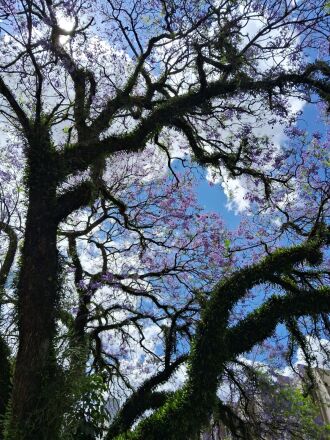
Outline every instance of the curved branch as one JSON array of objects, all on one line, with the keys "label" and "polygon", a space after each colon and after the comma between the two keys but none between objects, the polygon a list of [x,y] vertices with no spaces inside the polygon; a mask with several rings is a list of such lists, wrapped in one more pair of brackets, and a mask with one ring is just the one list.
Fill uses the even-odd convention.
[{"label": "curved branch", "polygon": [[54,214],[55,220],[58,224],[62,221],[69,215],[74,211],[85,206],[89,204],[91,200],[94,188],[92,182],[88,181],[84,181],[72,189],[59,196],[57,199],[57,207]]},{"label": "curved branch", "polygon": [[175,370],[187,360],[187,356],[181,356],[163,370],[145,381],[143,385],[136,390],[133,395],[129,397],[111,425],[106,437],[106,440],[110,440],[123,432],[126,432],[133,424],[136,419],[143,414],[146,410],[151,408],[156,409],[163,405],[169,397],[171,393],[157,392],[153,391],[153,389],[168,380]]},{"label": "curved branch", "polygon": [[[218,382],[226,363],[234,357],[250,348],[248,337],[242,336],[249,334],[251,324],[249,319],[243,326],[244,331],[239,332],[240,338],[229,340],[227,327],[231,310],[238,300],[244,296],[246,291],[257,285],[267,281],[272,275],[284,273],[295,265],[308,260],[312,265],[321,258],[320,246],[329,242],[329,232],[327,231],[312,241],[307,241],[299,246],[286,249],[281,249],[266,257],[259,263],[240,270],[218,284],[213,291],[199,322],[190,356],[189,376],[185,386],[169,399],[161,409],[140,423],[135,431],[125,434],[127,439],[142,440],[154,440],[161,438],[180,440],[184,440],[196,434],[201,428],[207,424],[214,407]],[[307,313],[318,313],[330,310],[330,288],[317,297],[325,299],[318,306],[315,296],[302,295],[305,302],[301,300],[295,309],[290,295],[284,299],[277,297],[271,299],[271,305],[267,301],[263,308],[252,317],[258,322],[254,329],[261,340],[267,337],[274,328],[275,323],[286,317],[288,313],[302,314]],[[274,311],[276,320],[267,322],[270,315],[269,310]],[[235,343],[239,344],[240,350],[235,349]],[[265,330],[260,330],[265,323]]]},{"label": "curved branch", "polygon": [[29,134],[30,128],[30,123],[28,118],[24,111],[19,104],[15,98],[15,97],[12,92],[1,77],[0,78],[0,94],[2,94],[7,101],[13,111],[17,117],[19,122],[21,125],[27,136]]},{"label": "curved branch", "polygon": [[[117,136],[108,136],[102,140],[98,140],[99,132],[91,129],[89,139],[74,145],[60,154],[60,160],[66,164],[64,178],[69,174],[85,170],[99,158],[120,151],[138,151],[144,148],[149,139],[165,126],[175,125],[175,121],[195,108],[203,105],[212,99],[240,93],[267,93],[278,88],[283,89],[286,85],[304,86],[313,90],[325,99],[330,101],[330,85],[329,81],[330,75],[329,68],[325,63],[317,62],[306,67],[305,71],[301,73],[283,73],[274,78],[266,78],[258,80],[253,80],[245,76],[226,81],[222,79],[210,83],[204,87],[182,95],[169,98],[164,102],[155,107],[147,117],[141,119],[140,124],[131,132],[125,135]],[[312,77],[317,73],[323,75],[321,79]]]},{"label": "curved branch", "polygon": [[[11,226],[4,222],[0,220],[0,231],[4,231],[7,235],[9,240],[9,245],[8,250],[3,263],[0,270],[0,293],[4,288],[10,271],[13,264],[14,260],[16,254],[18,241],[17,236],[14,230]],[[1,298],[1,292],[0,294],[0,300]]]},{"label": "curved branch", "polygon": [[272,335],[277,325],[284,322],[290,318],[298,318],[302,316],[313,315],[330,312],[330,287],[326,287],[310,291],[311,290],[300,291],[294,294],[288,294],[285,296],[280,296],[274,295],[261,306],[254,311],[250,313],[247,317],[234,327],[228,330],[225,339],[225,343],[228,349],[228,361],[238,355],[248,351],[254,346]]}]

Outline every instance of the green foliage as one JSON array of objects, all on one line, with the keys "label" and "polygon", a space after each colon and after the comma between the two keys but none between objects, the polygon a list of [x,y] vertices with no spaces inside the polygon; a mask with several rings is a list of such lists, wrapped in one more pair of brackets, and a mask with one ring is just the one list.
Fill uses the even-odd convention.
[{"label": "green foliage", "polygon": [[225,239],[225,242],[224,242],[226,250],[228,251],[230,249],[231,241],[229,239]]},{"label": "green foliage", "polygon": [[107,400],[106,395],[107,387],[101,374],[92,374],[90,375],[81,377],[80,379],[72,383],[72,388],[71,392],[75,402],[69,413],[66,414],[63,426],[65,430],[61,435],[61,440],[66,440],[77,439],[82,440],[93,439],[99,436],[104,432],[104,428],[109,416],[106,407]]},{"label": "green foliage", "polygon": [[[304,434],[304,438],[312,439],[315,440],[328,438],[330,431],[330,425],[320,425],[315,422],[320,413],[316,403],[312,400],[311,396],[304,396],[302,390],[297,387],[287,386],[280,389],[279,391],[275,396],[275,402],[283,408],[283,403],[288,403],[284,407],[283,413],[289,424],[291,419],[295,419],[299,423],[301,432]],[[293,436],[293,438],[301,438],[297,437]]]},{"label": "green foliage", "polygon": [[[320,409],[318,405],[309,394],[304,393],[304,388],[296,384],[280,385],[272,380],[268,373],[260,370],[253,370],[253,377],[257,384],[257,388],[260,392],[259,399],[260,408],[266,418],[266,425],[269,417],[271,421],[270,426],[276,427],[280,428],[279,433],[286,432],[286,438],[292,440],[296,439],[303,440],[323,440],[329,437],[330,430],[330,425],[321,425],[320,413]],[[269,427],[265,426],[267,431]],[[275,438],[282,438],[277,436]]]}]

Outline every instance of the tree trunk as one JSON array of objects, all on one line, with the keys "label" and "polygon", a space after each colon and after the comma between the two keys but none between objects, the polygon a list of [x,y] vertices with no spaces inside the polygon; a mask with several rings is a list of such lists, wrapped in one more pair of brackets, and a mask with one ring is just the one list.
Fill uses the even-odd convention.
[{"label": "tree trunk", "polygon": [[11,408],[11,418],[6,438],[18,440],[52,440],[57,438],[56,427],[59,423],[55,416],[56,396],[56,362],[54,346],[56,307],[58,292],[58,257],[56,243],[57,225],[54,219],[54,212],[56,204],[56,187],[53,170],[52,146],[48,142],[30,149],[33,153],[28,158],[29,162],[27,185],[29,192],[29,203],[18,284],[18,310],[19,344],[14,375]]},{"label": "tree trunk", "polygon": [[56,244],[56,226],[40,204],[31,201],[27,219],[26,230],[18,288],[19,342],[13,385],[12,404],[12,414],[15,439],[49,439],[56,438],[46,429],[54,422],[47,419],[51,416],[52,394],[55,390],[51,389],[54,378],[55,360],[53,342],[55,331],[55,308],[57,296],[57,268],[58,262]]}]

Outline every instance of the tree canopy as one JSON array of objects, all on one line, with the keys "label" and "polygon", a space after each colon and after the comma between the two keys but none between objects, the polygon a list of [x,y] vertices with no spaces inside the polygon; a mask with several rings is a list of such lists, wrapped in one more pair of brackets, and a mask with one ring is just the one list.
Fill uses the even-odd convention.
[{"label": "tree canopy", "polygon": [[[0,440],[93,439],[177,440],[196,439],[214,417],[221,421],[236,438],[282,438],[285,431],[295,438],[310,438],[299,423],[282,410],[251,414],[252,395],[266,384],[251,360],[280,368],[294,366],[298,349],[304,354],[309,385],[314,386],[311,371],[316,359],[309,341],[328,339],[330,328],[329,243],[330,156],[328,123],[330,103],[330,74],[329,55],[330,13],[327,1],[237,0],[0,0],[0,177]],[[241,211],[242,221],[237,229],[229,228],[219,214],[207,212],[197,196],[199,174],[206,175],[211,184],[221,185],[231,204]],[[302,109],[308,104],[318,116],[318,131],[301,120]]]}]

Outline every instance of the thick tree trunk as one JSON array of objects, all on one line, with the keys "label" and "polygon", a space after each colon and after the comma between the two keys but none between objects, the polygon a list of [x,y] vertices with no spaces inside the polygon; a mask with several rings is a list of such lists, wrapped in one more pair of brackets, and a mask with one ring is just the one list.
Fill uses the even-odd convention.
[{"label": "thick tree trunk", "polygon": [[[30,146],[29,162],[27,185],[29,193],[29,203],[27,215],[24,243],[21,258],[21,265],[18,283],[18,308],[19,344],[14,375],[11,408],[11,419],[7,438],[18,440],[52,440],[57,438],[56,429],[58,422],[55,417],[56,395],[56,362],[54,348],[55,323],[58,292],[58,259],[56,243],[57,225],[54,219],[54,214],[56,203],[56,182],[52,152],[52,148],[50,142]],[[43,138],[48,141],[47,134]]]},{"label": "thick tree trunk", "polygon": [[19,346],[13,383],[12,406],[12,437],[16,439],[49,439],[56,438],[55,433],[50,433],[48,427],[53,426],[54,421],[49,419],[52,413],[51,409],[55,391],[52,387],[54,380],[55,360],[53,342],[55,331],[55,309],[57,297],[57,269],[58,262],[56,244],[56,227],[46,206],[39,200],[30,200],[30,204],[27,219],[26,230],[18,288]]}]

